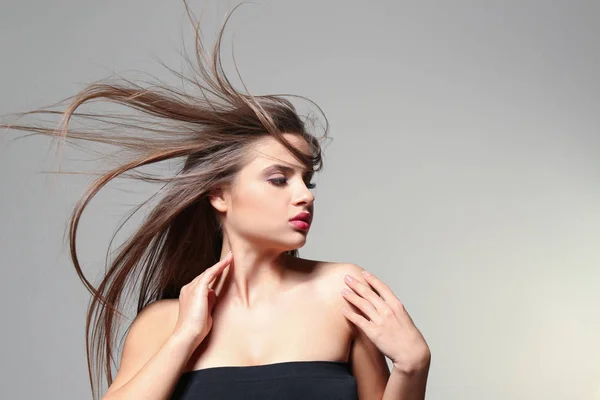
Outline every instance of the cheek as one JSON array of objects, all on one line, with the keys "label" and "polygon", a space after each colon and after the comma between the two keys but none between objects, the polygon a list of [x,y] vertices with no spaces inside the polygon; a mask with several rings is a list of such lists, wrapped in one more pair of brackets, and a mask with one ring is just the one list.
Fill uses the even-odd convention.
[{"label": "cheek", "polygon": [[237,195],[232,205],[233,215],[237,225],[254,231],[264,229],[271,230],[285,222],[287,209],[284,201],[277,196],[278,195],[268,188],[260,185],[248,186]]}]

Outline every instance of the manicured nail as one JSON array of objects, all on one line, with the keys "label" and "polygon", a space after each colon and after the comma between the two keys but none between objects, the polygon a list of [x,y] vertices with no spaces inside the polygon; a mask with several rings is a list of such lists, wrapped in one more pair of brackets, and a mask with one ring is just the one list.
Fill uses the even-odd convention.
[{"label": "manicured nail", "polygon": [[372,274],[366,271],[363,271],[362,274],[366,277],[368,277],[372,275]]}]

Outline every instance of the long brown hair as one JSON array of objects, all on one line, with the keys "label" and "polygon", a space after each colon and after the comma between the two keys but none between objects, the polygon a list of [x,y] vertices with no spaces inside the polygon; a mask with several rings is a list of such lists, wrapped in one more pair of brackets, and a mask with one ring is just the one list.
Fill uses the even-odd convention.
[{"label": "long brown hair", "polygon": [[[220,58],[221,43],[226,24],[238,5],[226,17],[217,37],[211,54],[207,53],[200,38],[198,23],[184,0],[187,14],[195,29],[195,47],[196,69],[185,52],[187,64],[195,71],[190,78],[160,63],[184,82],[191,84],[193,91],[171,87],[160,82],[144,87],[124,78],[113,82],[106,80],[90,84],[78,93],[48,107],[15,114],[20,118],[30,115],[48,114],[62,117],[58,127],[46,127],[42,124],[0,124],[4,128],[26,131],[49,136],[63,145],[67,143],[77,145],[80,141],[101,143],[116,146],[123,161],[94,180],[75,207],[68,222],[68,236],[71,258],[78,275],[92,296],[86,318],[86,350],[89,376],[93,398],[100,397],[102,368],[108,385],[112,383],[111,360],[115,364],[112,347],[118,326],[115,315],[124,317],[120,309],[133,294],[137,294],[137,314],[150,303],[160,299],[177,298],[182,287],[219,260],[223,241],[221,226],[207,196],[211,190],[229,186],[248,159],[248,149],[257,139],[272,135],[306,166],[316,171],[322,170],[321,140],[326,139],[329,128],[328,120],[317,105],[306,97],[287,94],[254,96],[247,92],[237,91],[225,75]],[[77,229],[83,211],[99,190],[115,178],[130,178],[164,185],[152,197],[133,209],[129,218],[156,195],[159,199],[157,205],[149,212],[135,232],[117,249],[115,258],[109,263],[107,254],[107,271],[96,288],[85,276],[78,259],[76,248]],[[318,137],[308,130],[306,122],[315,122],[307,115],[303,120],[285,95],[305,99],[318,108],[325,120],[323,136]],[[82,104],[101,100],[116,103],[142,114],[99,114],[75,112]],[[183,161],[175,174],[166,177],[138,170],[143,167],[168,160]],[[298,134],[305,138],[312,150],[308,157],[284,139],[283,133]],[[88,130],[74,129],[68,124],[75,118],[107,124],[104,130]],[[69,101],[64,112],[50,109]],[[298,249],[286,252],[288,256],[298,257]]]}]

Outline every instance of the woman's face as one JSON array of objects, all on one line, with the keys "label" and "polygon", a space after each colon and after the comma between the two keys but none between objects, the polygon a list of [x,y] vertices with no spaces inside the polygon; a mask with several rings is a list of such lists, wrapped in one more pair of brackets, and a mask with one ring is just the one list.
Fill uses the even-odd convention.
[{"label": "woman's face", "polygon": [[[283,251],[297,249],[305,244],[308,228],[302,223],[293,223],[289,221],[301,212],[310,212],[310,222],[314,214],[314,197],[311,191],[313,171],[305,169],[278,141],[270,136],[261,139],[252,146],[250,155],[251,161],[240,170],[233,187],[227,190],[216,200],[211,200],[216,209],[225,213],[223,222],[229,238],[240,238],[262,248]],[[284,134],[285,138],[294,146],[306,154],[310,154],[309,145],[300,135]]]}]

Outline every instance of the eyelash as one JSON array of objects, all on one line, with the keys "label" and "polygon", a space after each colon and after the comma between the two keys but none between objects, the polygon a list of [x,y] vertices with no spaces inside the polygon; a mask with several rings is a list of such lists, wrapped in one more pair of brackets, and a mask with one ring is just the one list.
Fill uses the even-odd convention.
[{"label": "eyelash", "polygon": [[[287,179],[288,178],[277,178],[269,180],[271,182],[276,186],[283,186],[283,185]],[[316,186],[316,184],[312,183],[308,183],[307,186],[310,189],[314,189]]]}]

